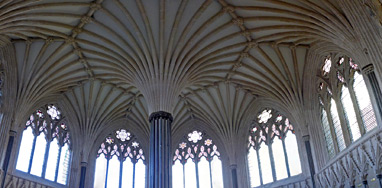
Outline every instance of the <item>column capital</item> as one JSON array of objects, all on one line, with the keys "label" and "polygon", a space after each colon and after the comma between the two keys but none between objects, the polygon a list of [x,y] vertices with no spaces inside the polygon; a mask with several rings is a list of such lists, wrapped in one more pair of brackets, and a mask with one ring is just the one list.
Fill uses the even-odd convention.
[{"label": "column capital", "polygon": [[374,71],[374,67],[373,64],[368,64],[370,65],[366,65],[366,66],[362,68],[362,74],[363,72],[366,76],[367,75],[373,72]]},{"label": "column capital", "polygon": [[232,164],[229,166],[231,170],[233,169],[237,169],[237,165],[236,164]]},{"label": "column capital", "polygon": [[80,166],[81,164],[81,167],[87,167],[88,163],[86,162],[81,162]]},{"label": "column capital", "polygon": [[154,112],[150,115],[149,120],[150,123],[152,120],[156,120],[160,118],[169,120],[171,122],[173,121],[173,117],[172,117],[171,113],[170,113],[163,111],[157,111],[159,112]]},{"label": "column capital", "polygon": [[13,130],[10,130],[9,135],[12,136],[16,136],[17,134],[17,132]]},{"label": "column capital", "polygon": [[310,139],[310,135],[306,135],[302,136],[303,141],[306,142],[304,141],[309,141]]}]

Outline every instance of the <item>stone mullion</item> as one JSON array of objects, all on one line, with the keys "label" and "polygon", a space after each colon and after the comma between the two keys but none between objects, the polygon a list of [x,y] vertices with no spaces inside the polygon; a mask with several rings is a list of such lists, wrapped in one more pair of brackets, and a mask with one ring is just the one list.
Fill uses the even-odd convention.
[{"label": "stone mullion", "polygon": [[[339,148],[337,138],[334,127],[332,116],[330,112],[330,104],[326,110],[324,107],[324,110],[327,115],[329,125],[331,134],[332,135],[332,139],[335,151],[334,151],[336,154],[339,153]],[[327,110],[328,108],[329,110],[329,111]]]},{"label": "stone mullion", "polygon": [[209,170],[210,180],[210,184],[211,188],[213,188],[213,183],[212,185],[213,180],[212,177],[213,179],[212,174],[212,165],[211,164],[212,158],[208,161],[209,163]]},{"label": "stone mullion", "polygon": [[262,176],[261,163],[260,161],[258,149],[254,150],[256,151],[257,159],[258,167],[260,182],[260,184],[263,185],[263,180]]},{"label": "stone mullion", "polygon": [[59,166],[61,158],[62,146],[60,146],[58,154],[56,167],[55,172],[55,177],[54,181],[57,182],[59,169]]},{"label": "stone mullion", "polygon": [[[49,156],[50,146],[51,139],[49,138],[45,140],[47,141],[45,151],[43,164],[42,169],[42,173],[41,177],[45,178],[46,171],[48,159]],[[43,134],[42,132],[41,134]]]},{"label": "stone mullion", "polygon": [[133,167],[133,188],[135,188],[135,184],[136,170],[136,163],[134,160]]},{"label": "stone mullion", "polygon": [[290,169],[289,165],[288,156],[286,151],[285,138],[285,136],[282,140],[283,150],[284,155],[285,157],[284,156],[287,171],[288,177],[292,176],[290,174]]},{"label": "stone mullion", "polygon": [[336,105],[342,130],[343,131],[343,135],[345,142],[346,147],[347,147],[352,143],[352,139],[350,135],[351,135],[349,125],[349,123],[346,116],[345,115],[344,108],[342,104],[341,100],[339,96],[337,96],[335,100]]},{"label": "stone mullion", "polygon": [[273,150],[272,151],[272,146],[271,142],[268,146],[269,155],[270,157],[271,166],[273,178],[274,183],[276,181],[277,181],[276,169],[274,161]]},{"label": "stone mullion", "polygon": [[28,173],[32,172],[31,171],[32,164],[35,150],[37,137],[38,136],[34,135],[34,138],[32,146],[31,154],[29,162]]},{"label": "stone mullion", "polygon": [[350,96],[353,104],[352,104],[355,111],[356,116],[359,128],[361,135],[364,135],[366,133],[365,126],[362,119],[361,114],[361,112],[358,103],[354,90],[354,81],[353,79],[351,84],[350,82],[348,89],[349,89]]}]

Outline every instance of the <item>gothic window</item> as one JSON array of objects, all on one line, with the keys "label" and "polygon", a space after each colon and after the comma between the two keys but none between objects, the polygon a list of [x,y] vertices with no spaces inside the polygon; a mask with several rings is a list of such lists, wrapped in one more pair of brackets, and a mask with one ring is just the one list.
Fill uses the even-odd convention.
[{"label": "gothic window", "polygon": [[68,177],[71,154],[71,147],[70,136],[67,125],[64,123],[61,113],[57,107],[53,105],[48,105],[44,108],[38,109],[31,115],[26,123],[22,136],[16,167],[17,170],[53,181],[66,186]]},{"label": "gothic window", "polygon": [[222,166],[220,158],[220,154],[217,148],[212,139],[205,134],[199,131],[195,130],[187,135],[176,150],[173,160],[172,174],[173,186],[175,188],[223,188]]},{"label": "gothic window", "polygon": [[293,126],[289,121],[289,119],[272,109],[265,109],[260,112],[250,132],[248,148],[248,157],[247,155],[251,187],[256,187],[293,176],[297,175],[301,173],[301,166],[298,148]]},{"label": "gothic window", "polygon": [[115,188],[117,187],[122,188],[145,188],[146,176],[146,169],[144,152],[136,138],[131,133],[124,129],[120,129],[107,136],[99,148],[97,154],[94,182],[94,187]]},{"label": "gothic window", "polygon": [[[319,101],[321,108],[321,119],[325,138],[329,155],[329,157],[333,157],[335,153],[344,150],[349,144],[345,140],[345,134],[349,139],[351,143],[359,139],[363,135],[377,126],[376,119],[367,88],[364,80],[356,63],[350,57],[340,57],[336,62],[330,57],[325,59],[322,67],[318,92],[319,92]],[[331,65],[327,65],[329,61]]]},{"label": "gothic window", "polygon": [[327,114],[325,110],[322,107],[321,117],[321,121],[323,126],[323,130],[325,139],[328,152],[330,157],[333,157],[335,155],[335,151],[334,147],[333,140],[331,133],[330,127]]}]

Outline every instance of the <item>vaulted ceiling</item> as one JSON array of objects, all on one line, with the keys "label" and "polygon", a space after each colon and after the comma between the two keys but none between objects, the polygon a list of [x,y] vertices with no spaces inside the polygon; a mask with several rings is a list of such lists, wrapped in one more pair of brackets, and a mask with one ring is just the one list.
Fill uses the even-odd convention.
[{"label": "vaulted ceiling", "polygon": [[0,35],[10,37],[16,50],[17,68],[17,108],[21,108],[27,104],[31,104],[48,96],[59,94],[73,112],[78,125],[82,131],[96,135],[109,123],[118,119],[127,117],[149,135],[148,115],[160,109],[174,114],[174,130],[178,129],[188,120],[198,118],[214,128],[224,138],[229,139],[254,116],[253,107],[257,98],[265,98],[284,104],[287,109],[302,110],[303,96],[304,69],[309,62],[306,58],[310,47],[318,42],[345,41],[354,37],[351,32],[352,28],[335,2],[326,0],[121,0],[2,0],[0,4]]}]

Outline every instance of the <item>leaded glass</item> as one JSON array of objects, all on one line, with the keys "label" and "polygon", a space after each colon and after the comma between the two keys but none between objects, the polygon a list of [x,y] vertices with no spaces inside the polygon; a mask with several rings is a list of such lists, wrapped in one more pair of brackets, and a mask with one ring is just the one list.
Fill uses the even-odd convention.
[{"label": "leaded glass", "polygon": [[350,130],[352,140],[354,141],[358,140],[361,136],[361,135],[359,127],[356,116],[355,110],[353,106],[353,103],[348,89],[345,85],[344,87],[343,85],[341,95],[341,99],[344,110],[345,115],[348,123],[348,126]]},{"label": "leaded glass", "polygon": [[322,68],[324,76],[325,75],[326,75],[330,72],[332,61],[331,63],[331,58],[330,57],[326,59],[325,58],[324,66]]},{"label": "leaded glass", "polygon": [[369,131],[377,127],[376,117],[375,116],[373,108],[371,103],[370,96],[365,83],[362,75],[357,72],[355,72],[354,77],[354,86],[353,84],[355,94],[357,99],[357,103],[359,107],[365,130]]},{"label": "leaded glass", "polygon": [[293,176],[297,175],[301,173],[301,164],[300,160],[299,151],[296,138],[296,135],[291,132],[287,132],[287,134],[285,137],[285,145],[288,147],[285,147],[286,152],[288,157],[288,162],[290,169],[290,175]]},{"label": "leaded glass", "polygon": [[[321,120],[329,156],[331,159],[336,153],[336,151],[342,151],[346,148],[348,144],[357,140],[363,136],[367,132],[371,130],[377,126],[376,120],[368,90],[359,69],[359,67],[351,57],[341,56],[333,67],[331,64],[332,59],[328,58],[323,62],[322,70],[324,75],[318,76],[319,87],[318,91],[319,95],[319,103],[322,109],[321,116]],[[349,143],[345,143],[345,137],[350,138]]]},{"label": "leaded glass", "polygon": [[256,187],[261,185],[260,180],[259,168],[258,164],[257,153],[256,153],[257,151],[252,147],[249,148],[248,157],[248,163],[250,179],[251,187]]},{"label": "leaded glass", "polygon": [[[276,138],[273,140],[272,147],[273,156],[277,158],[274,162],[275,162],[276,177],[278,181],[279,180],[280,180],[288,177],[286,164],[285,161],[284,149],[283,148],[282,140]],[[288,146],[289,148],[289,145]]]},{"label": "leaded glass", "polygon": [[53,105],[47,105],[43,108],[41,108],[32,113],[25,125],[20,146],[16,168],[17,170],[47,179],[48,180],[65,185],[68,178],[71,153],[70,143],[70,136],[67,125],[65,123],[65,118],[63,118],[61,113],[57,107]]},{"label": "leaded glass", "polygon": [[144,152],[134,135],[125,129],[119,129],[105,138],[104,142],[102,142],[97,152],[96,167],[94,181],[94,187],[117,188],[144,188],[146,180],[146,169]]},{"label": "leaded glass", "polygon": [[261,169],[263,184],[267,184],[268,183],[273,182],[273,178],[272,169],[271,163],[269,155],[269,150],[268,146],[263,143],[260,147],[259,152],[259,158]]},{"label": "leaded glass", "polygon": [[325,109],[322,109],[321,119],[324,133],[324,135],[326,142],[327,147],[329,155],[329,157],[333,157],[335,153],[334,147],[333,140],[332,136],[328,119],[327,115],[327,111],[326,113]]},{"label": "leaded glass", "polygon": [[[250,129],[250,135],[248,138],[248,166],[251,183],[251,187],[255,187],[272,182],[275,180],[279,180],[293,176],[301,173],[300,161],[296,138],[294,134],[294,128],[289,119],[273,109],[266,109],[261,111],[254,122],[253,128]],[[260,117],[266,117],[262,121]],[[295,152],[291,154],[290,150]],[[292,171],[290,167],[293,167],[293,173]],[[274,174],[272,169],[274,169]]]},{"label": "leaded glass", "polygon": [[333,122],[336,138],[338,145],[339,150],[341,151],[346,148],[345,140],[344,139],[343,132],[340,121],[337,108],[336,103],[333,98],[332,100],[331,98],[331,106],[330,111]]},{"label": "leaded glass", "polygon": [[188,134],[180,144],[178,144],[179,147],[175,151],[173,159],[173,187],[182,188],[195,188],[197,187],[204,188],[208,187],[213,188],[223,188],[222,167],[221,169],[220,153],[217,148],[213,140],[203,133],[195,130]]}]

